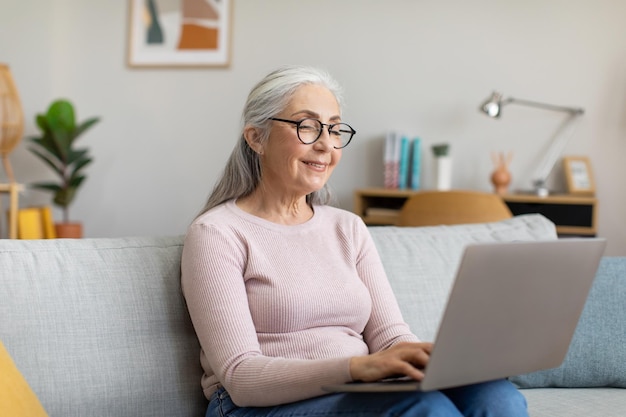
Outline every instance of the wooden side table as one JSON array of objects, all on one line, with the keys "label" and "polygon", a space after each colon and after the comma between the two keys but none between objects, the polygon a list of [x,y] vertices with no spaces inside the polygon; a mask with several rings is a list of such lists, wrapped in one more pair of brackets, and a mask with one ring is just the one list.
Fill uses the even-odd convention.
[{"label": "wooden side table", "polygon": [[[18,204],[19,192],[23,190],[23,185],[16,183],[9,183],[7,184],[0,184],[0,193],[5,193],[9,194],[9,204],[8,227],[8,237],[11,239],[17,239],[17,224],[18,209],[19,205]],[[1,203],[0,206],[0,213],[1,211]]]}]

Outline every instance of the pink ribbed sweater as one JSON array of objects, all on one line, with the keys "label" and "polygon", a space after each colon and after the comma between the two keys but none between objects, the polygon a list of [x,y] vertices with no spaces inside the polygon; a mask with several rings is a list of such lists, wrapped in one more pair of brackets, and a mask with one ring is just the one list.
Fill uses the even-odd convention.
[{"label": "pink ribbed sweater", "polygon": [[328,206],[316,206],[314,216],[304,224],[292,226],[276,224],[248,214],[229,201],[200,216],[190,227],[185,240],[182,259],[182,288],[201,347],[201,364],[205,373],[202,379],[202,387],[208,399],[220,384],[226,388],[234,402],[240,406],[269,406],[322,395],[321,385],[350,381],[349,358],[378,351],[400,341],[418,341],[403,320],[371,237],[360,218],[352,213]]}]

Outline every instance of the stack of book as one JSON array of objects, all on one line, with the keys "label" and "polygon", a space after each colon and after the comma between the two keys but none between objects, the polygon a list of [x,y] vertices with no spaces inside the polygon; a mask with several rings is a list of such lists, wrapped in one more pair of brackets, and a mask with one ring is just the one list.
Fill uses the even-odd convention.
[{"label": "stack of book", "polygon": [[41,207],[32,207],[20,209],[18,211],[18,239],[45,239],[56,238],[56,234],[54,226],[51,208],[47,206]]},{"label": "stack of book", "polygon": [[400,189],[411,189],[416,190],[420,189],[421,157],[421,141],[419,137],[410,138],[406,135],[391,130],[386,136],[384,154],[384,184],[385,188]]}]

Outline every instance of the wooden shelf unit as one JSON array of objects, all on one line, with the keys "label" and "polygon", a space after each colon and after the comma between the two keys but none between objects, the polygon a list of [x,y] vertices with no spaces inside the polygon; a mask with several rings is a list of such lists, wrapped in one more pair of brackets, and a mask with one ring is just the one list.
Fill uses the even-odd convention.
[{"label": "wooden shelf unit", "polygon": [[398,213],[405,201],[412,195],[419,192],[414,190],[377,188],[368,188],[356,190],[354,194],[354,212],[363,218],[364,222],[369,225],[391,225],[395,224]]},{"label": "wooden shelf unit", "polygon": [[[540,213],[555,223],[558,234],[564,236],[595,236],[597,232],[597,208],[598,202],[595,197],[578,196],[561,194],[542,197],[530,194],[509,194],[501,197],[514,215],[534,213]],[[406,200],[412,195],[421,191],[404,189],[366,188],[356,190],[354,194],[354,212],[363,218],[364,222],[369,225],[394,225],[399,211]]]},{"label": "wooden shelf unit", "polygon": [[561,235],[594,236],[597,234],[597,222],[598,202],[595,197],[558,194],[542,197],[530,194],[509,194],[502,197],[505,202],[513,214],[517,215],[531,213],[539,213],[548,218],[556,224],[557,232]]}]

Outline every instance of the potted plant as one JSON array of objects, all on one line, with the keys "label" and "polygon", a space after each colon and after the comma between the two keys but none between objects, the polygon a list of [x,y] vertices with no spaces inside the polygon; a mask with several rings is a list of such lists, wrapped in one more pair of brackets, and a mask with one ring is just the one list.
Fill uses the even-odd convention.
[{"label": "potted plant", "polygon": [[435,168],[436,188],[437,190],[446,191],[451,189],[452,169],[452,161],[449,153],[450,149],[450,145],[446,143],[441,144],[436,144],[431,147],[436,160]]},{"label": "potted plant", "polygon": [[70,222],[69,213],[69,207],[76,195],[77,190],[86,178],[82,170],[92,161],[87,148],[75,148],[75,140],[92,126],[99,121],[99,117],[93,117],[79,124],[76,123],[74,107],[68,100],[60,99],[52,103],[45,114],[37,114],[36,123],[41,131],[41,135],[29,138],[32,144],[29,150],[48,165],[59,178],[58,182],[42,182],[31,184],[34,188],[53,192],[53,203],[62,209],[63,221],[55,225],[57,237],[82,237],[82,224],[78,222]]}]

